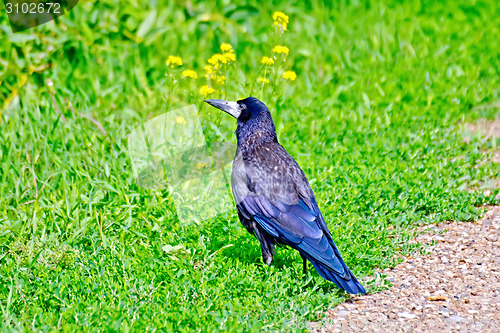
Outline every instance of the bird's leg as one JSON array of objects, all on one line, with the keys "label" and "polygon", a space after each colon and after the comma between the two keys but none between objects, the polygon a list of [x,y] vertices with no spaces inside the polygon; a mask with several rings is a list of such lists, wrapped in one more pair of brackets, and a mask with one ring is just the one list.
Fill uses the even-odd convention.
[{"label": "bird's leg", "polygon": [[264,263],[268,265],[270,265],[273,259],[273,246],[266,238],[264,231],[257,227],[254,227],[255,234],[261,245],[261,247],[263,258]]},{"label": "bird's leg", "polygon": [[300,254],[303,260],[303,274],[306,275],[307,273],[307,261],[305,256],[301,254]]},{"label": "bird's leg", "polygon": [[272,253],[271,255],[270,252],[265,251],[267,250],[262,249],[263,261],[269,266],[270,266],[273,259]]}]

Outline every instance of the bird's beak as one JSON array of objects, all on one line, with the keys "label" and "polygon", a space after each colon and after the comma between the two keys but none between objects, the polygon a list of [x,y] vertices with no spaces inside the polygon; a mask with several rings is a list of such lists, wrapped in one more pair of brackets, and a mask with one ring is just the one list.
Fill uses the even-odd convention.
[{"label": "bird's beak", "polygon": [[228,101],[217,99],[211,99],[209,100],[205,100],[205,102],[223,111],[224,111],[232,116],[237,119],[240,116],[241,112],[240,106],[235,102]]}]

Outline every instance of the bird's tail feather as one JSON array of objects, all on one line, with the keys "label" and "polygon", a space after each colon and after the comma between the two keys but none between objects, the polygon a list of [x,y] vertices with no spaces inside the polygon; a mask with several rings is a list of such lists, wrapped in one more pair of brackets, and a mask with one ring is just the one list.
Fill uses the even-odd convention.
[{"label": "bird's tail feather", "polygon": [[[310,261],[318,272],[323,278],[336,284],[339,288],[343,289],[352,294],[365,294],[366,292],[364,288],[349,269],[345,263],[330,235],[326,233],[323,237],[327,238],[326,246],[312,248],[316,251],[311,251],[311,249],[303,247],[300,252]],[[302,245],[309,243],[307,242],[302,242]]]},{"label": "bird's tail feather", "polygon": [[319,261],[307,256],[309,260],[313,265],[321,277],[334,283],[340,288],[345,290],[351,294],[365,294],[366,292],[363,286],[359,282],[346,265],[344,266],[348,275],[351,279],[345,279],[334,273],[329,268]]}]

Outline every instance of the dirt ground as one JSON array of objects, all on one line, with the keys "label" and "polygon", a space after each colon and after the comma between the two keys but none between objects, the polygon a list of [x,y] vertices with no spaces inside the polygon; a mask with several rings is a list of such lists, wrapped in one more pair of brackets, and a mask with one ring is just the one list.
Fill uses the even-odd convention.
[{"label": "dirt ground", "polygon": [[328,312],[326,318],[319,322],[309,323],[308,328],[313,332],[460,332],[500,332],[500,206],[490,208],[482,219],[476,222],[449,222],[426,226],[423,234],[417,237],[416,241],[430,244],[430,251],[428,255],[407,258],[393,269],[388,269],[383,272],[393,284],[391,288],[380,293],[355,297]]}]

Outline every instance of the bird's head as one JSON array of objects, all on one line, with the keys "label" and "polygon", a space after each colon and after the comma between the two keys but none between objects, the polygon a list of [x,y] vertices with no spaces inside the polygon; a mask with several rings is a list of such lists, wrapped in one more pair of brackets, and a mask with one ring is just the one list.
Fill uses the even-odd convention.
[{"label": "bird's head", "polygon": [[236,132],[239,140],[251,137],[255,138],[258,137],[265,141],[270,140],[277,140],[275,127],[269,110],[266,105],[255,97],[249,97],[235,102],[216,99],[205,100],[205,102],[229,114],[237,119],[238,126]]},{"label": "bird's head", "polygon": [[264,103],[254,97],[249,97],[235,102],[217,99],[213,99],[205,100],[205,102],[229,114],[238,120],[244,122],[249,119],[256,116],[266,113],[270,114],[268,109]]},{"label": "bird's head", "polygon": [[214,107],[227,113],[239,120],[239,119],[244,120],[250,118],[254,114],[259,113],[264,110],[269,112],[265,104],[260,101],[254,97],[249,97],[235,102],[226,101],[221,99],[208,99],[204,101],[206,102]]}]

